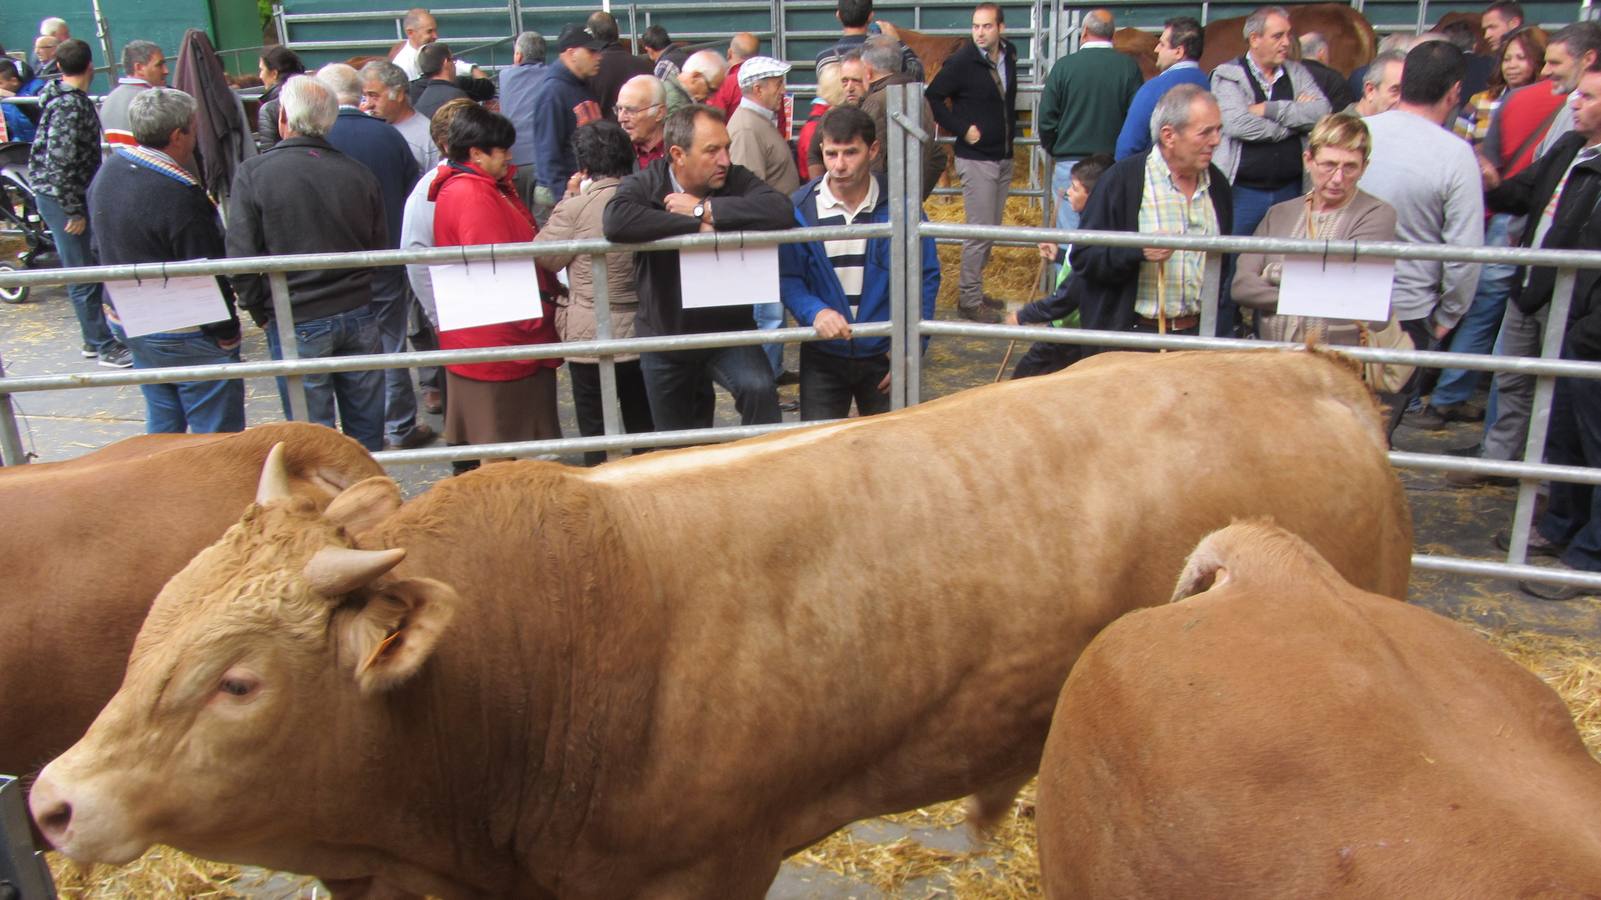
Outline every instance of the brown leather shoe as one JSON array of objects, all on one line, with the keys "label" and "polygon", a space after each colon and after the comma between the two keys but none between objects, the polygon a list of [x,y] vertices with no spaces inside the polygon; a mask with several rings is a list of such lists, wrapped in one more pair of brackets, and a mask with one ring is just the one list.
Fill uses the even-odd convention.
[{"label": "brown leather shoe", "polygon": [[428,414],[440,414],[443,410],[443,399],[442,392],[435,388],[426,388],[422,389],[421,405]]},{"label": "brown leather shoe", "polygon": [[389,445],[393,448],[405,450],[416,449],[426,446],[438,439],[438,433],[428,424],[418,422],[414,428],[399,441]]},{"label": "brown leather shoe", "polygon": [[1002,310],[1006,309],[1006,302],[986,294],[981,297],[981,304],[984,306],[994,310]]},{"label": "brown leather shoe", "polygon": [[981,324],[998,324],[1002,321],[1000,314],[995,310],[982,304],[970,307],[959,307],[957,311],[961,318]]}]

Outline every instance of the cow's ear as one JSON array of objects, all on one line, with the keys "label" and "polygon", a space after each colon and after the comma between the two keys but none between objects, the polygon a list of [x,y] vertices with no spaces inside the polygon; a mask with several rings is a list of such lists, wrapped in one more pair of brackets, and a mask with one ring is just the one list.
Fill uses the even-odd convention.
[{"label": "cow's ear", "polygon": [[348,534],[359,535],[379,523],[400,507],[402,500],[399,488],[393,480],[383,476],[376,476],[362,480],[343,491],[330,503],[324,514],[327,519],[344,528]]},{"label": "cow's ear", "polygon": [[342,656],[355,662],[354,674],[361,692],[369,695],[393,688],[418,672],[431,654],[452,620],[459,598],[451,587],[434,579],[412,578],[397,580],[373,592],[361,609],[347,611],[339,629]]}]

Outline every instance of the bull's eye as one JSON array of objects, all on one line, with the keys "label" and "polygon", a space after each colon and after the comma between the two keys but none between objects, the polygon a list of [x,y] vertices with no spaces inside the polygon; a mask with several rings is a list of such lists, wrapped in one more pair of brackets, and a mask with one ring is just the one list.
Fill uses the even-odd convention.
[{"label": "bull's eye", "polygon": [[219,685],[219,691],[237,697],[243,697],[249,695],[255,688],[255,682],[246,679],[234,677],[224,677]]}]

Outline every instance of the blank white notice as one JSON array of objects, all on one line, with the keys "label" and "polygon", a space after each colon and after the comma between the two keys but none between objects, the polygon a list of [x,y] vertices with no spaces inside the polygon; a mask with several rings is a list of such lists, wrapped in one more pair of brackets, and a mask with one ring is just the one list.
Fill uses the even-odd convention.
[{"label": "blank white notice", "polygon": [[780,299],[779,286],[778,246],[770,246],[679,252],[683,308],[702,308],[776,302]]},{"label": "blank white notice", "polygon": [[156,333],[185,330],[195,326],[227,320],[229,316],[226,302],[214,276],[188,276],[138,282],[126,281],[109,282],[105,286],[127,335],[136,337]]},{"label": "blank white notice", "polygon": [[486,261],[430,266],[438,315],[440,330],[451,330],[507,322],[542,318],[542,312],[536,267],[532,259],[491,262]]},{"label": "blank white notice", "polygon": [[1395,265],[1393,260],[1325,260],[1320,257],[1290,257],[1283,262],[1277,314],[1353,320],[1388,321]]}]

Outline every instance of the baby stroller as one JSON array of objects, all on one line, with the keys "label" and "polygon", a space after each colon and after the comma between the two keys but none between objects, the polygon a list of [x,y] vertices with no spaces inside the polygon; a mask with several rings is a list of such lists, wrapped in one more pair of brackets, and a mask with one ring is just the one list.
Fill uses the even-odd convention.
[{"label": "baby stroller", "polygon": [[[22,240],[23,247],[13,259],[9,254],[0,260],[0,271],[29,269],[40,263],[54,263],[57,259],[56,250],[47,227],[38,209],[35,197],[27,177],[27,165],[30,143],[23,142],[0,143],[0,240]],[[0,288],[0,302],[21,303],[27,299],[29,287]]]}]

